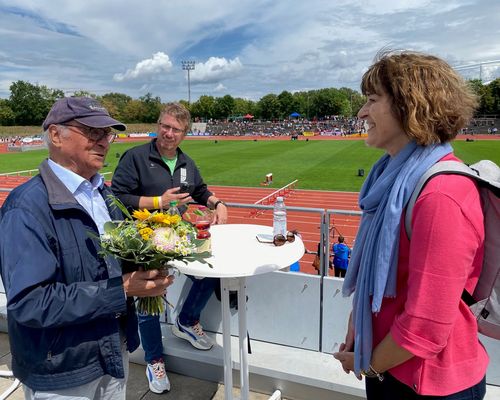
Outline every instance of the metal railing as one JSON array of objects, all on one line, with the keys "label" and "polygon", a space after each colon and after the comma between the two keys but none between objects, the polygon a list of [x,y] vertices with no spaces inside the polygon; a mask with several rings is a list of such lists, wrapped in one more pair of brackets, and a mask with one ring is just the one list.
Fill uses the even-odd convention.
[{"label": "metal railing", "polygon": [[[330,255],[330,231],[331,227],[330,220],[332,215],[354,216],[359,217],[363,214],[359,211],[352,211],[333,209],[311,208],[306,207],[286,206],[287,211],[294,211],[307,213],[318,214],[320,231],[320,269],[319,274],[320,278],[320,289],[319,293],[320,299],[320,315],[323,315],[324,293],[324,282],[323,277],[328,276],[328,272]],[[230,207],[247,209],[268,210],[272,210],[274,205],[249,204],[228,202],[226,206]],[[320,318],[319,323],[319,351],[322,351],[323,318]]]},{"label": "metal railing", "polygon": [[[331,242],[330,244],[330,230],[334,228],[330,225],[331,216],[334,215],[353,216],[360,217],[362,213],[359,211],[352,211],[333,209],[314,208],[291,206],[286,206],[286,210],[306,213],[317,214],[319,219],[320,237],[319,244],[320,242],[320,271],[319,275],[324,276],[328,275]],[[235,203],[229,202],[225,204],[229,207],[266,211],[267,210],[273,210],[273,205],[252,204],[242,203]],[[0,192],[8,192],[12,191],[12,188],[0,188]]]},{"label": "metal railing", "polygon": [[37,169],[30,169],[28,170],[23,170],[11,172],[4,173],[0,173],[0,176],[32,176],[33,173],[37,174],[39,170]]},{"label": "metal railing", "polygon": [[[39,170],[38,168],[34,169],[24,170],[10,172],[2,173],[0,173],[0,176],[32,176],[38,174]],[[106,176],[112,174],[112,172],[101,172],[101,175]]]},{"label": "metal railing", "polygon": [[[293,211],[318,214],[320,231],[320,276],[326,276],[328,271],[329,263],[330,236],[329,233],[331,229],[330,216],[335,215],[352,216],[359,217],[362,215],[361,211],[353,211],[333,209],[314,208],[291,206],[286,206],[286,211]],[[273,210],[273,205],[249,204],[228,202],[226,206],[231,207],[247,209],[268,210]]]}]

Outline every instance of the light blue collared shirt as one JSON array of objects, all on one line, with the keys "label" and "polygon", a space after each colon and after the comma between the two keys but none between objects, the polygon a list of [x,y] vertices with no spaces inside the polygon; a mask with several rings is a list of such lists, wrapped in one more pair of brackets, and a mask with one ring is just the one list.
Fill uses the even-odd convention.
[{"label": "light blue collared shirt", "polygon": [[56,175],[74,196],[80,205],[84,208],[94,221],[100,234],[104,234],[104,224],[111,220],[106,204],[99,190],[104,186],[104,179],[102,175],[98,173],[93,176],[90,181],[49,159],[48,165]]}]

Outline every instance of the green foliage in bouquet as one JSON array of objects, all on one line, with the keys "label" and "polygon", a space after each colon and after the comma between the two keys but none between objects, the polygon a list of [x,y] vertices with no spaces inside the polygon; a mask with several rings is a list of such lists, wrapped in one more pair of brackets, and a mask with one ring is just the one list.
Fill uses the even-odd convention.
[{"label": "green foliage in bouquet", "polygon": [[[133,264],[146,270],[158,269],[166,270],[169,261],[178,260],[183,262],[198,261],[212,267],[206,260],[211,254],[207,252],[196,252],[203,241],[196,239],[197,231],[192,224],[184,220],[178,215],[170,215],[165,212],[142,210],[134,210],[131,215],[124,205],[116,198],[112,200],[116,206],[120,208],[125,216],[125,220],[108,222],[104,226],[104,233],[100,238],[103,255],[110,255],[122,260]],[[138,298],[138,312],[156,315],[164,313],[164,299],[159,296]]]}]

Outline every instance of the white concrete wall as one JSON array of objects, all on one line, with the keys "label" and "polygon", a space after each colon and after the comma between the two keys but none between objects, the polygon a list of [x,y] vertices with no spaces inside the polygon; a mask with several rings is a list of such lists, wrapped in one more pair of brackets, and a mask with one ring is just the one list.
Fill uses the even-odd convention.
[{"label": "white concrete wall", "polygon": [[[247,312],[248,331],[251,339],[258,340],[312,350],[319,351],[320,301],[320,278],[314,275],[279,271],[272,273],[247,278],[247,293],[248,297]],[[167,310],[167,321],[173,324],[182,306],[182,301],[178,298],[184,299],[188,292],[192,282],[182,275],[176,276],[174,285],[169,287],[167,297],[170,302],[175,305],[174,309]],[[201,325],[208,331],[222,333],[221,311],[221,304],[213,295],[201,316]],[[231,308],[231,331],[233,335],[237,335],[238,329],[237,311]]]},{"label": "white concrete wall", "polygon": [[[321,278],[315,275],[279,271],[247,279],[248,309],[248,330],[251,339],[309,350],[317,351],[321,348],[323,353],[332,353],[336,351],[340,343],[344,340],[348,315],[351,308],[351,298],[343,298],[340,292],[343,280],[327,276],[323,281],[323,312],[320,316],[320,296]],[[174,284],[168,290],[167,298],[176,307],[167,309],[167,322],[173,323],[180,308],[192,282],[183,275],[177,275]],[[490,357],[490,363],[487,374],[487,383],[500,386],[500,341],[485,337],[481,335],[480,339],[485,346]],[[202,315],[201,323],[208,331],[221,333],[221,304],[213,295]],[[6,302],[4,286],[0,278],[0,330],[7,331],[6,316]],[[237,311],[231,309],[231,330],[233,335],[237,335],[238,329]],[[320,335],[320,317],[323,323]]]},{"label": "white concrete wall", "polygon": [[[315,275],[279,271],[247,279],[248,307],[248,331],[251,339],[309,350],[317,351],[321,349],[323,353],[333,353],[344,340],[345,336],[348,316],[351,309],[352,298],[343,298],[341,294],[342,279],[331,277],[323,278],[323,313],[320,317],[320,288],[321,278]],[[192,282],[184,276],[176,276],[175,284],[168,289],[168,299],[176,308],[167,310],[167,319],[170,324],[174,321],[182,305],[179,298],[184,299]],[[490,356],[490,363],[487,375],[488,384],[500,385],[500,341],[480,336]],[[201,317],[201,323],[207,331],[221,333],[221,304],[213,295]],[[237,311],[231,309],[231,333],[237,336],[238,328]],[[322,326],[319,324],[322,317]]]},{"label": "white concrete wall", "polygon": [[344,342],[347,326],[348,318],[351,310],[352,298],[346,298],[342,296],[341,291],[343,279],[332,277],[325,277],[323,281],[323,306],[322,345],[322,351],[326,353],[332,353],[338,351],[339,345]]}]

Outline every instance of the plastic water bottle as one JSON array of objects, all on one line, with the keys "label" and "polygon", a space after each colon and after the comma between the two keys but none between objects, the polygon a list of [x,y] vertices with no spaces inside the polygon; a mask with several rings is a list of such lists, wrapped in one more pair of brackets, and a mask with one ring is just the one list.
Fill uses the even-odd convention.
[{"label": "plastic water bottle", "polygon": [[167,210],[167,214],[172,216],[176,215],[180,217],[182,217],[181,216],[180,212],[177,206],[177,201],[173,200],[169,202],[169,209]]},{"label": "plastic water bottle", "polygon": [[273,219],[273,236],[278,235],[276,234],[281,234],[286,236],[287,229],[286,210],[284,202],[283,197],[277,197],[274,204]]}]

